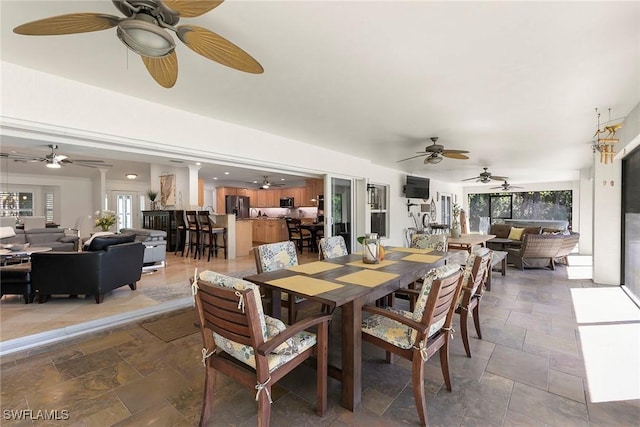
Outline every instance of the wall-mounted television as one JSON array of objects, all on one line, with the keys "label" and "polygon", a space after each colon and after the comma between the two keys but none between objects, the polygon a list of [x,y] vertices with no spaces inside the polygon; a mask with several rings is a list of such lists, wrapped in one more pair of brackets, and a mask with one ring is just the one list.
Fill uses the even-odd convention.
[{"label": "wall-mounted television", "polygon": [[412,198],[429,199],[429,178],[418,177],[412,176],[407,176],[405,188],[405,197]]}]

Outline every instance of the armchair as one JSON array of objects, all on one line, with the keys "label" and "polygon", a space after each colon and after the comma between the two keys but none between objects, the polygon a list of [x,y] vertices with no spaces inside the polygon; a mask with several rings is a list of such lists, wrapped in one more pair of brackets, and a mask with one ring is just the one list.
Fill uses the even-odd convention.
[{"label": "armchair", "polygon": [[93,295],[97,304],[103,301],[105,293],[122,286],[127,285],[134,291],[141,276],[144,252],[144,246],[138,242],[134,242],[135,235],[124,235],[102,236],[94,239],[86,252],[45,252],[31,254],[31,283],[34,294],[38,296],[39,303],[44,303],[50,295],[56,294],[85,295]]},{"label": "armchair", "polygon": [[[319,315],[305,319],[288,327],[277,319],[264,315],[258,287],[246,281],[229,277],[210,271],[205,271],[193,279],[194,295],[204,346],[202,351],[206,374],[200,425],[205,427],[213,414],[217,371],[252,389],[257,389],[258,413],[257,425],[268,427],[270,420],[272,386],[295,368],[315,354],[316,358],[317,386],[316,413],[323,417],[327,408],[327,381],[328,363],[327,348],[329,315]],[[318,328],[316,334],[306,331],[312,327]]]},{"label": "armchair", "polygon": [[428,426],[424,379],[424,364],[434,353],[439,352],[442,372],[447,390],[452,391],[449,367],[449,342],[452,331],[451,326],[456,302],[462,285],[460,266],[456,264],[450,264],[431,270],[424,278],[424,282],[419,294],[414,312],[391,308],[384,309],[372,306],[364,306],[362,310],[372,315],[362,321],[362,339],[386,350],[388,363],[392,360],[391,353],[399,355],[412,363],[413,394],[421,425]]}]

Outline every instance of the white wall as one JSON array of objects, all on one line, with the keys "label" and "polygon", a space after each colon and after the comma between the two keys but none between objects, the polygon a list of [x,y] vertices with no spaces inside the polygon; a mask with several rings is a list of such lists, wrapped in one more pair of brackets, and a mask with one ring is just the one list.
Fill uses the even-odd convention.
[{"label": "white wall", "polygon": [[[593,279],[596,283],[611,285],[621,284],[621,164],[620,155],[616,157],[612,164],[604,164],[599,162],[599,155],[594,155],[593,206]],[[628,115],[623,124],[623,128],[615,134],[620,140],[614,149],[619,153],[630,152],[640,139],[640,103]],[[612,180],[614,185],[610,186]]]}]

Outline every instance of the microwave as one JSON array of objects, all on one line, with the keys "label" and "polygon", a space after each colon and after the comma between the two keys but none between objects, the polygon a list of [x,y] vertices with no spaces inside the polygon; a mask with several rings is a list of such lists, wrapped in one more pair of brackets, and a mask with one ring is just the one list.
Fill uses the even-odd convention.
[{"label": "microwave", "polygon": [[280,207],[283,208],[293,208],[294,206],[294,198],[292,197],[284,197],[280,198]]}]

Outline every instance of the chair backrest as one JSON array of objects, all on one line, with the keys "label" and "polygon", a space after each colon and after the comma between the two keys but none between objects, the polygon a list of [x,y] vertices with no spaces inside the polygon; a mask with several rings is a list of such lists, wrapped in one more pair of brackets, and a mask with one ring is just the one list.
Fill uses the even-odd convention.
[{"label": "chair backrest", "polygon": [[196,220],[198,224],[199,229],[203,230],[204,229],[208,229],[209,227],[209,211],[197,211],[196,218]]},{"label": "chair backrest", "polygon": [[5,217],[0,217],[0,227],[10,227],[15,229],[16,223],[16,217],[12,216],[9,216]]},{"label": "chair backrest", "polygon": [[24,229],[27,230],[37,228],[45,228],[46,226],[46,218],[43,216],[32,216],[30,217],[21,217],[22,222],[24,226]]},{"label": "chair backrest", "polygon": [[410,247],[413,248],[424,249],[428,249],[428,248],[443,252],[447,251],[447,234],[413,234],[411,237],[411,242]]},{"label": "chair backrest", "polygon": [[319,243],[320,253],[321,259],[329,259],[338,257],[348,255],[348,250],[344,238],[341,236],[330,236],[332,237],[320,238]]},{"label": "chair backrest", "polygon": [[301,235],[301,231],[299,227],[300,223],[301,225],[301,219],[288,218],[284,221],[286,222],[289,239],[295,238],[299,238]]},{"label": "chair backrest", "polygon": [[199,230],[197,218],[197,211],[193,210],[189,210],[185,212],[185,219],[187,223],[187,227],[192,229]]},{"label": "chair backrest", "polygon": [[468,300],[475,294],[482,294],[483,291],[482,286],[485,282],[492,256],[492,251],[486,248],[478,247],[473,249],[466,262],[462,277],[463,297],[465,301],[460,300],[464,305],[468,304]]},{"label": "chair backrest", "polygon": [[172,213],[174,214],[174,218],[176,225],[176,227],[180,227],[184,228],[186,225],[185,217],[185,213],[184,210],[176,210]]},{"label": "chair backrest", "polygon": [[451,322],[454,307],[453,302],[456,301],[462,284],[461,280],[462,272],[459,264],[449,264],[433,269],[423,277],[423,284],[412,315],[413,320],[417,321],[430,326],[428,336],[430,336],[444,326],[448,327]]},{"label": "chair backrest", "polygon": [[254,253],[257,272],[260,273],[280,270],[289,267],[298,265],[298,262],[296,248],[294,243],[290,241],[285,241],[269,244],[261,245],[254,248]]},{"label": "chair backrest", "polygon": [[[224,349],[234,346],[257,347],[267,339],[267,328],[260,295],[259,287],[249,282],[210,271],[202,271],[197,279],[197,289],[194,296],[204,342],[206,347],[210,351],[215,348],[214,343]],[[245,354],[252,354],[254,351],[249,351]],[[212,334],[206,330],[212,330]],[[255,365],[255,361],[251,364]]]}]

